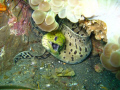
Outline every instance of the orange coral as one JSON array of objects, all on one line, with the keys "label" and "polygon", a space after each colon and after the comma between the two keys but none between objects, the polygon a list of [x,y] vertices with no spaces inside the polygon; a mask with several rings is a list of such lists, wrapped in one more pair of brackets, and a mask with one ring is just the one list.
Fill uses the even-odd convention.
[{"label": "orange coral", "polygon": [[5,4],[0,3],[0,12],[8,10],[7,9],[7,8]]}]

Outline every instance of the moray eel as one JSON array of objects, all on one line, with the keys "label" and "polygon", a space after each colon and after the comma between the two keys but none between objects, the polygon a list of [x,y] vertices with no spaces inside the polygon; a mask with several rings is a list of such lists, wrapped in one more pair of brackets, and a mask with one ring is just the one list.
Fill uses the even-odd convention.
[{"label": "moray eel", "polygon": [[66,63],[70,64],[74,64],[82,62],[90,53],[92,48],[91,41],[89,38],[89,36],[88,36],[83,32],[81,30],[80,34],[78,34],[71,30],[67,25],[63,25],[61,31],[59,30],[55,30],[57,31],[50,32],[44,35],[42,39],[42,45],[54,56],[60,60]]},{"label": "moray eel", "polygon": [[42,40],[42,44],[48,51],[49,52],[54,56],[57,56],[55,57],[59,56],[60,52],[63,47],[65,42],[65,38],[63,34],[59,31],[52,31],[51,33],[47,33],[47,34],[43,36]]}]

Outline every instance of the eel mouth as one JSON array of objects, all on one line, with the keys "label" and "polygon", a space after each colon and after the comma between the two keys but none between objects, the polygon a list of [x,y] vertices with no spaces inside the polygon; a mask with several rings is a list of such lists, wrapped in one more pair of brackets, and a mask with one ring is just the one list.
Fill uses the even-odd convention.
[{"label": "eel mouth", "polygon": [[56,51],[58,51],[59,45],[52,42],[51,41],[52,48]]}]

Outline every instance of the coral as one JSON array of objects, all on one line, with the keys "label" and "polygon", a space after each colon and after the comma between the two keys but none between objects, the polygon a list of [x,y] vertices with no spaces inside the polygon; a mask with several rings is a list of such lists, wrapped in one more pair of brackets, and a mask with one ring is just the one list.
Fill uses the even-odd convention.
[{"label": "coral", "polygon": [[85,28],[87,33],[90,35],[91,35],[92,31],[95,35],[95,38],[98,40],[102,40],[103,38],[103,41],[107,42],[107,34],[106,36],[107,32],[107,27],[106,23],[100,20],[81,20],[83,21],[79,21],[79,25],[84,27]]},{"label": "coral", "polygon": [[92,20],[96,19],[94,20],[101,20],[105,22],[107,27],[107,36],[106,34],[107,38],[107,42],[109,42],[109,43],[116,40],[114,37],[118,35],[119,36],[120,34],[119,29],[120,29],[119,25],[120,21],[120,15],[119,17],[120,13],[120,0],[113,0],[115,1],[111,0],[89,0],[91,2],[91,3],[90,5],[88,1],[87,3],[88,0],[85,0],[84,0],[82,5],[84,5],[81,7],[85,7],[81,10],[85,11],[81,13],[85,16],[85,17],[90,19]]},{"label": "coral", "polygon": [[58,28],[58,24],[59,23],[55,22],[50,25],[47,25],[45,21],[43,23],[38,25],[38,27],[47,32],[50,32],[57,29]]},{"label": "coral", "polygon": [[39,10],[35,10],[32,14],[32,17],[36,24],[41,24],[44,20],[46,16],[46,15],[43,11]]},{"label": "coral", "polygon": [[[75,1],[69,0],[56,0],[58,1],[54,0],[37,0],[39,1],[35,0],[29,0],[29,4],[34,11],[32,16],[32,17],[35,22],[39,27],[40,28],[44,31],[49,32],[53,31],[51,30],[56,30],[58,27],[59,26],[55,19],[55,15],[56,17],[57,13],[59,17],[62,18],[66,18],[70,20],[70,21],[74,23],[78,22],[78,19],[81,19],[81,9],[80,11],[81,7],[79,5],[80,1],[78,0],[73,0]],[[41,24],[45,23],[44,24],[46,25],[44,27],[42,27],[41,28]],[[39,9],[39,15],[38,13],[34,13],[34,12],[38,11]],[[51,28],[51,29],[50,30],[46,30],[50,27]],[[39,18],[40,19],[36,20],[37,18],[38,16]],[[49,27],[46,29],[47,28],[43,28],[45,27]],[[51,24],[55,23],[54,24],[54,25]],[[39,22],[40,22],[42,23],[38,23]],[[37,17],[35,17],[36,15]],[[44,22],[43,21],[44,19]],[[52,28],[51,27],[54,27]]]},{"label": "coral", "polygon": [[119,80],[120,78],[117,76],[120,76],[120,72],[119,74],[120,68],[120,48],[119,44],[120,44],[118,41],[118,44],[112,43],[108,43],[105,45],[103,53],[102,53],[100,58],[103,65],[106,69],[116,73],[116,76]]},{"label": "coral", "polygon": [[79,21],[77,20],[81,18],[81,13],[79,12],[81,12],[80,8],[81,10],[80,4],[79,6],[80,2],[79,0],[73,0],[75,1],[71,0],[56,0],[58,1],[54,0],[39,0],[39,2],[36,2],[36,0],[33,2],[33,0],[29,0],[29,3],[31,7],[33,10],[37,10],[37,9],[47,12],[45,11],[49,11],[47,13],[50,11],[51,13],[51,11],[55,14],[59,14],[57,15],[61,18],[68,18],[70,21],[75,23]]},{"label": "coral", "polygon": [[51,7],[49,1],[39,0],[34,0],[36,1],[32,0],[29,0],[29,3],[32,9],[34,9],[34,13],[33,11],[32,16],[33,19],[40,29],[44,30],[42,31],[50,32],[57,29],[59,25],[58,24],[55,19],[56,14],[51,10]]},{"label": "coral", "polygon": [[[57,15],[61,18],[66,18],[66,17],[72,22],[78,22],[78,19],[81,19],[81,15],[84,15],[86,17],[90,17],[103,14],[106,13],[104,14],[108,13],[108,9],[111,8],[115,8],[112,6],[116,4],[118,0],[110,1],[111,0],[106,1],[108,0],[103,1],[97,0],[37,0],[39,1],[35,0],[29,0],[29,3],[32,9],[34,10],[39,9],[41,10],[46,9],[43,11],[47,11],[52,10],[54,13],[59,14]],[[90,4],[88,3],[91,2]],[[113,12],[113,9],[112,10]]]},{"label": "coral", "polygon": [[0,2],[0,12],[6,11],[7,9],[6,5],[5,4]]},{"label": "coral", "polygon": [[[120,1],[118,0],[84,0],[37,0],[29,0],[29,4],[33,10],[41,10],[41,11],[46,13],[46,15],[44,21],[45,27],[52,27],[48,25],[52,25],[50,24],[55,23],[57,24],[54,24],[54,28],[49,29],[51,30],[44,30],[49,28],[44,28],[39,25],[39,29],[40,28],[43,30],[49,32],[57,29],[59,25],[57,23],[55,19],[55,16],[58,15],[60,19],[61,18],[66,18],[71,21],[71,22],[76,23],[80,20],[81,20],[85,19],[81,16],[83,16],[89,19],[90,20],[94,20],[94,19],[98,20],[98,23],[97,21],[93,22],[89,21],[88,25],[89,23],[93,24],[92,26],[90,25],[87,26],[88,30],[87,31],[90,35],[92,31],[93,30],[96,36],[94,37],[99,40],[103,39],[105,41],[111,42],[110,39],[110,38],[114,38],[113,37],[120,34],[120,31],[119,33],[117,32],[120,28],[119,26],[120,20],[120,11],[119,13],[120,5]],[[102,21],[99,22],[99,20],[100,20]],[[53,25],[51,26],[53,27]],[[103,21],[105,22],[102,22]],[[107,28],[106,27],[107,25]],[[98,28],[95,28],[96,27]],[[107,33],[106,31],[107,30]]]}]

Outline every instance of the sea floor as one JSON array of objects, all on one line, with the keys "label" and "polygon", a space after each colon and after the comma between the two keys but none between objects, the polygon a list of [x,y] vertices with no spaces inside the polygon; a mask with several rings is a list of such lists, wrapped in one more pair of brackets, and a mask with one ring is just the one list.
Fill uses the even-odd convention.
[{"label": "sea floor", "polygon": [[[11,69],[5,72],[2,71],[2,73],[0,76],[0,85],[18,85],[22,86],[29,87],[42,90],[120,90],[120,81],[116,79],[114,74],[104,69],[104,71],[99,73],[95,71],[94,66],[95,65],[101,62],[99,56],[94,56],[96,57],[90,56],[85,60],[81,63],[73,65],[66,64],[56,59],[55,57],[51,56],[49,57],[45,59],[40,59],[40,60],[35,58],[29,59],[22,59],[15,64]],[[57,68],[70,69],[74,71],[75,72],[75,76],[60,76],[62,77],[57,76],[55,71],[56,69]]]}]

